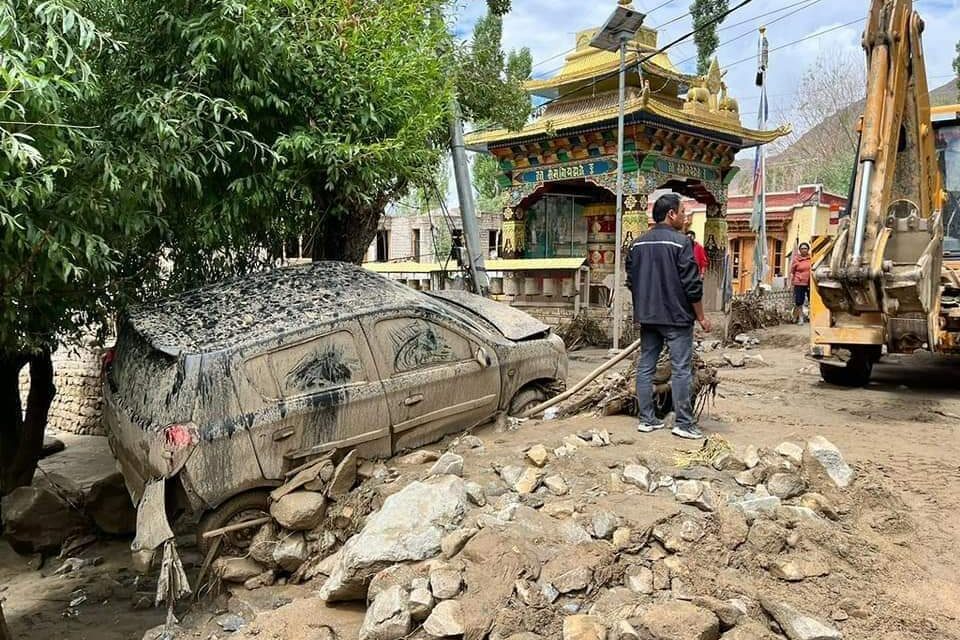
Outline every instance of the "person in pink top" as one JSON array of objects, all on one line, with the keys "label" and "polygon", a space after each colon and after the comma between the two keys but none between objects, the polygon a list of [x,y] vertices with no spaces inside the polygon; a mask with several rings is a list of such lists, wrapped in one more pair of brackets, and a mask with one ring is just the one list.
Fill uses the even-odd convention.
[{"label": "person in pink top", "polygon": [[791,263],[790,270],[791,282],[794,292],[794,301],[795,305],[793,315],[795,323],[803,324],[803,308],[809,301],[811,266],[810,245],[805,242],[799,245],[799,254],[794,257]]}]

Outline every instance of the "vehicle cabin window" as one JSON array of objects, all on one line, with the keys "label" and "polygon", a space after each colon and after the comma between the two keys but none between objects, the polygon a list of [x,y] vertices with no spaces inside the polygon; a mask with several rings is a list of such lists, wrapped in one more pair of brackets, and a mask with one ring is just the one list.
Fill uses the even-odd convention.
[{"label": "vehicle cabin window", "polygon": [[340,331],[277,351],[270,354],[269,360],[282,397],[287,398],[309,395],[331,389],[368,380],[365,372],[352,334],[347,331]]},{"label": "vehicle cabin window", "polygon": [[393,373],[403,373],[472,359],[473,355],[470,342],[458,333],[434,322],[417,318],[398,318],[379,322],[376,326],[375,332],[383,353],[389,357]]},{"label": "vehicle cabin window", "polygon": [[270,367],[270,354],[262,354],[246,360],[243,365],[246,376],[249,381],[264,398],[274,399],[278,398],[277,386]]}]

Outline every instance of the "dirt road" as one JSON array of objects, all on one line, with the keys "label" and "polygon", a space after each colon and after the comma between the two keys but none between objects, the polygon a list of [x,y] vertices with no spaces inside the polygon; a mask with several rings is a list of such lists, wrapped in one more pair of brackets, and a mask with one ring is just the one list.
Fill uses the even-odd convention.
[{"label": "dirt road", "polygon": [[[752,352],[761,354],[767,366],[723,370],[720,394],[703,425],[705,432],[718,433],[736,446],[774,447],[787,439],[799,442],[821,434],[838,446],[858,473],[856,491],[850,498],[853,516],[836,543],[838,554],[847,560],[842,571],[804,584],[811,601],[823,601],[853,591],[870,611],[868,618],[843,623],[846,639],[960,638],[960,557],[955,553],[960,541],[960,363],[935,359],[911,359],[878,365],[873,382],[867,389],[849,390],[823,385],[814,366],[802,358],[807,330],[790,326],[758,333],[762,343]],[[0,542],[0,597],[15,639],[59,637],[138,640],[145,631],[163,619],[156,610],[135,610],[125,558],[126,541],[112,541],[86,553],[104,555],[105,563],[74,580],[36,572]],[[585,429],[606,429],[619,445],[588,450],[581,456],[556,462],[556,469],[571,483],[571,495],[593,496],[609,482],[610,470],[640,456],[673,457],[678,447],[691,448],[667,433],[637,434],[632,418],[579,416],[570,420],[526,423],[516,431],[498,432],[491,426],[476,430],[485,447],[465,453],[465,476],[482,484],[494,478],[493,464],[518,464],[525,448],[541,443],[553,448],[567,435]],[[258,610],[257,637],[293,638],[321,619],[338,630],[341,638],[354,638],[364,613],[357,607],[326,609],[315,597],[310,586],[240,591],[242,608]],[[187,616],[195,637],[229,637],[216,623],[216,615],[228,609],[223,603]],[[702,577],[717,591],[751,584],[757,577],[746,569]],[[571,376],[578,377],[603,360],[603,352],[582,352],[574,355]],[[424,468],[401,468],[396,487],[424,475]],[[74,592],[82,586],[92,597],[74,607],[68,606]],[[842,540],[860,540],[863,548],[844,548]],[[54,459],[60,473],[69,467]],[[231,637],[254,637],[240,632]]]}]

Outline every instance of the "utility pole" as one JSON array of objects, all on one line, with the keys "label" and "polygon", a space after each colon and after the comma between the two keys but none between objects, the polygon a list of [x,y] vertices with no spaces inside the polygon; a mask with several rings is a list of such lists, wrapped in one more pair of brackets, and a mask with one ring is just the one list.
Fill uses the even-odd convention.
[{"label": "utility pole", "polygon": [[467,257],[466,261],[474,293],[486,296],[490,287],[485,267],[484,255],[480,239],[479,225],[473,195],[468,162],[466,154],[461,111],[458,101],[454,96],[452,103],[452,117],[450,123],[452,157]]}]

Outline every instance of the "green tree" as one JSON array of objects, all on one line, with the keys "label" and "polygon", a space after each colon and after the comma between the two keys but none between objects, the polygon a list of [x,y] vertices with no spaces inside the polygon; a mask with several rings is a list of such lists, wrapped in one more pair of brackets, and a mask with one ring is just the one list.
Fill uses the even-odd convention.
[{"label": "green tree", "polygon": [[500,212],[503,207],[503,196],[497,179],[500,174],[499,164],[496,157],[488,154],[478,154],[473,158],[472,175],[473,185],[477,195],[478,209],[482,212]]},{"label": "green tree", "polygon": [[957,54],[953,62],[953,68],[955,73],[958,77],[957,81],[957,86],[958,92],[957,97],[960,101],[960,42],[958,42],[955,47],[955,50]]},{"label": "green tree", "polygon": [[690,9],[694,28],[699,30],[694,36],[694,41],[697,48],[697,72],[702,75],[708,72],[712,58],[719,45],[719,39],[717,33],[717,29],[722,20],[715,22],[709,26],[703,28],[707,23],[728,10],[728,0],[693,0]]}]

